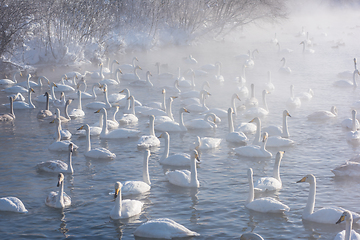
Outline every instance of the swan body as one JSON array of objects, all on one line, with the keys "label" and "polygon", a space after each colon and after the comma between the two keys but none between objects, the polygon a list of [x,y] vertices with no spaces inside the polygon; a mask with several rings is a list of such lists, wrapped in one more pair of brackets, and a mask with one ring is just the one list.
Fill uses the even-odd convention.
[{"label": "swan body", "polygon": [[265,85],[265,89],[268,93],[272,93],[275,89],[275,87],[271,80],[271,73],[272,72],[268,71],[268,81]]},{"label": "swan body", "polygon": [[336,118],[337,116],[337,108],[334,106],[332,106],[331,111],[324,111],[326,110],[317,111],[307,116],[308,120],[315,121],[320,121],[330,119]]},{"label": "swan body", "polygon": [[103,65],[100,61],[99,68],[100,66],[100,70],[98,71],[96,71],[91,74],[91,78],[94,79],[98,80],[100,79],[104,79],[105,77],[103,73]]},{"label": "swan body", "polygon": [[145,135],[140,138],[137,144],[137,147],[142,148],[147,148],[156,147],[160,146],[160,141],[155,135],[154,125],[155,117],[152,115],[150,115],[149,118],[150,122],[150,126],[149,127],[150,131],[149,135]]},{"label": "swan body", "polygon": [[22,213],[28,213],[28,211],[21,200],[16,197],[3,197],[1,198],[0,199],[0,211],[6,211]]},{"label": "swan body", "polygon": [[100,134],[100,138],[105,139],[115,139],[132,138],[136,138],[140,132],[136,130],[128,129],[124,128],[120,128],[113,130],[110,133],[108,130],[107,112],[105,108],[102,108],[95,112],[97,113],[101,113],[102,115],[103,123],[102,130]]},{"label": "swan body", "polygon": [[334,86],[336,87],[343,88],[356,88],[357,86],[356,78],[356,74],[360,75],[360,73],[358,69],[355,69],[352,75],[352,77],[353,81],[345,80],[339,80],[334,82]]},{"label": "swan body", "polygon": [[82,94],[80,90],[78,90],[78,106],[77,108],[72,110],[69,115],[72,118],[76,118],[83,117],[85,116],[85,112],[82,109],[82,102],[81,97],[82,99]]},{"label": "swan body", "polygon": [[345,210],[339,219],[336,223],[336,224],[340,223],[344,221],[346,222],[346,225],[345,230],[344,230],[340,232],[335,236],[334,240],[360,240],[360,234],[356,232],[353,230],[352,229],[353,220],[352,215],[350,212],[346,211]]},{"label": "swan body", "polygon": [[134,235],[137,237],[151,238],[162,239],[167,239],[180,238],[185,237],[200,236],[201,235],[197,233],[188,229],[182,225],[170,219],[166,218],[160,218],[158,219],[150,220],[145,223],[141,225],[135,230]]},{"label": "swan body", "polygon": [[171,184],[176,185],[182,187],[191,187],[198,188],[200,185],[197,176],[196,160],[200,161],[199,160],[198,156],[198,152],[194,149],[191,153],[191,164],[190,171],[188,170],[180,170],[170,171],[166,173],[166,177]]},{"label": "swan body", "polygon": [[62,208],[69,207],[71,204],[71,199],[64,191],[64,175],[61,173],[59,173],[58,176],[58,182],[57,187],[60,187],[60,191],[56,192],[50,192],[45,201],[45,204],[50,207],[57,208]]},{"label": "swan body", "polygon": [[122,189],[122,185],[120,182],[116,182],[115,185],[115,204],[110,213],[110,217],[113,219],[124,219],[132,217],[137,215],[141,213],[142,209],[143,203],[137,200],[125,199],[127,200],[122,200],[122,192],[121,187]]},{"label": "swan body", "polygon": [[78,146],[68,140],[64,140],[60,141],[61,137],[60,130],[60,121],[61,121],[58,117],[53,120],[56,124],[56,135],[57,133],[56,141],[50,145],[49,145],[48,149],[51,151],[68,151],[68,147],[71,142],[73,145],[73,149],[74,151],[78,149]]},{"label": "swan body", "polygon": [[352,110],[352,118],[349,118],[345,119],[341,122],[341,126],[344,128],[352,129],[353,131],[353,125],[355,122],[355,130],[359,129],[360,127],[359,121],[356,119],[356,115],[357,111],[356,110]]},{"label": "swan body", "polygon": [[60,99],[55,99],[54,97],[52,104],[53,102],[53,106],[57,108],[64,107],[66,103],[65,94],[64,92],[61,92],[60,97]]},{"label": "swan body", "polygon": [[0,122],[9,122],[15,120],[16,117],[15,116],[13,106],[13,98],[11,97],[9,97],[10,103],[10,112],[5,114],[0,115]]},{"label": "swan body", "polygon": [[[129,110],[131,102],[129,101],[128,101],[131,94],[130,95],[130,90],[127,88],[126,88],[121,91],[120,91],[118,95],[121,95],[120,99],[114,102],[117,106],[118,104],[120,108],[122,108],[124,107]],[[135,99],[135,105],[138,106],[142,106],[141,102]],[[123,94],[124,92],[125,94],[125,95]]]},{"label": "swan body", "polygon": [[48,118],[53,116],[53,114],[49,109],[49,93],[47,92],[45,92],[44,96],[45,96],[47,100],[46,103],[45,111],[44,109],[39,111],[37,115],[38,120],[39,119],[43,119]]},{"label": "swan body", "polygon": [[283,58],[280,60],[283,61],[283,65],[282,66],[279,70],[280,73],[285,74],[291,74],[292,72],[292,70],[287,66],[286,65],[286,60],[287,59]]},{"label": "swan body", "polygon": [[263,90],[262,94],[262,98],[264,107],[260,107],[256,105],[253,105],[251,108],[251,105],[248,106],[249,108],[245,113],[246,116],[255,117],[263,117],[269,114],[269,112],[266,99],[266,94],[268,94],[267,90]]},{"label": "swan body", "polygon": [[[192,98],[196,98],[201,99],[202,95],[201,96],[201,91],[194,90],[190,90],[192,91],[182,92],[180,93],[180,97],[183,99]],[[201,89],[204,90],[205,90],[205,86],[206,87],[210,88],[210,85],[208,81],[205,81],[203,84]]]},{"label": "swan body", "polygon": [[122,74],[122,71],[119,69],[117,69],[115,73],[115,78],[117,79],[104,79],[99,82],[102,86],[104,84],[111,85],[118,85],[120,84],[120,80],[119,79],[118,74]]},{"label": "swan body", "polygon": [[184,62],[188,64],[194,65],[198,63],[198,61],[191,55],[187,56],[189,57],[184,58]]},{"label": "swan body", "polygon": [[183,118],[183,114],[184,112],[189,113],[189,111],[185,108],[180,108],[179,113],[179,123],[172,121],[170,121],[164,122],[155,126],[155,129],[159,131],[168,132],[180,132],[187,131],[187,127],[184,124]]},{"label": "swan body", "polygon": [[269,136],[280,136],[284,138],[286,138],[290,137],[290,136],[287,123],[287,117],[291,117],[290,113],[286,110],[284,110],[283,113],[283,122],[282,127],[280,127],[272,125],[265,127],[262,128],[263,133],[264,132],[268,132]]},{"label": "swan body", "polygon": [[311,100],[313,98],[314,94],[313,90],[311,88],[306,92],[302,92],[296,95],[296,98],[297,96],[300,100],[301,101],[307,102]]},{"label": "swan body", "polygon": [[146,149],[144,152],[143,169],[143,181],[127,181],[123,183],[121,190],[123,196],[134,195],[136,195],[144,193],[150,191],[151,185],[149,174],[148,165],[149,158],[151,154],[150,155],[150,150]]},{"label": "swan body", "polygon": [[11,97],[9,96],[13,97],[14,101],[23,101],[24,102],[26,100],[24,96],[20,93],[15,93],[17,94],[11,94],[6,97]]},{"label": "swan body", "polygon": [[135,64],[136,62],[134,61],[138,61],[137,57],[133,57],[132,62],[131,64],[123,64],[119,66],[119,68],[125,71],[133,71],[136,65]]},{"label": "swan body", "polygon": [[130,96],[129,99],[131,103],[131,108],[130,106],[131,112],[132,113],[124,114],[119,120],[118,119],[119,123],[126,124],[134,124],[138,122],[138,119],[135,113],[135,98],[132,96]]},{"label": "swan body", "polygon": [[240,240],[264,240],[260,235],[255,233],[249,232],[250,233],[245,233],[241,235]]},{"label": "swan body", "polygon": [[179,153],[173,154],[169,156],[170,142],[170,137],[168,133],[167,132],[163,132],[159,137],[160,138],[164,138],[165,140],[165,145],[164,152],[160,159],[160,164],[171,166],[184,167],[190,167],[191,165],[191,158],[189,154],[185,153]]},{"label": "swan body", "polygon": [[251,123],[253,122],[247,123],[248,122],[243,122],[241,123],[237,126],[237,127],[235,131],[240,132],[242,132],[248,135],[248,134],[252,134],[256,133],[257,129],[257,128],[256,124]]},{"label": "swan body", "polygon": [[99,109],[104,108],[108,109],[112,107],[108,99],[107,84],[103,84],[104,101],[105,102],[101,102],[97,101],[89,103],[85,105],[86,108],[95,109]]},{"label": "swan body", "polygon": [[135,65],[134,72],[135,73],[127,73],[123,74],[121,79],[123,80],[132,81],[136,80],[140,80],[140,77],[138,75],[137,70],[142,70],[142,68],[141,67],[137,65],[136,67]]},{"label": "swan body", "polygon": [[257,107],[258,105],[258,101],[256,97],[255,98],[254,89],[254,84],[251,84],[251,97],[247,99],[246,98],[245,105],[248,108]]},{"label": "swan body", "polygon": [[273,198],[267,197],[256,199],[254,199],[254,193],[253,176],[253,172],[251,168],[249,168],[247,172],[248,179],[249,183],[249,196],[247,200],[246,201],[246,207],[251,210],[264,213],[283,213],[290,210],[290,208],[286,205],[280,202]]},{"label": "swan body", "polygon": [[36,165],[36,169],[39,171],[54,173],[69,173],[73,174],[72,157],[73,149],[73,145],[71,142],[68,147],[69,151],[68,160],[68,162],[66,163],[61,160],[52,160],[44,162],[42,162]]},{"label": "swan body", "polygon": [[[28,103],[21,101],[14,101],[13,104],[13,109],[32,109],[36,108],[34,104],[32,103],[31,96],[32,93],[36,93],[35,92],[33,88],[29,88],[28,93]],[[3,104],[5,107],[9,109],[10,107],[10,103],[6,103],[8,104]]]},{"label": "swan body", "polygon": [[229,108],[228,111],[228,118],[229,132],[226,137],[226,141],[233,143],[246,143],[248,140],[247,136],[242,132],[235,132],[234,129],[233,119],[232,116],[233,112],[232,108]]},{"label": "swan body", "polygon": [[[212,113],[221,118],[227,118],[228,116],[228,111],[218,108],[213,108],[201,113],[203,114],[207,114]],[[235,99],[239,99],[237,100],[241,101],[239,97],[236,93],[234,93],[231,98],[231,102],[230,103],[233,110],[235,117],[237,114],[237,112],[235,103]]]},{"label": "swan body", "polygon": [[153,83],[150,80],[150,76],[152,76],[151,72],[149,71],[146,72],[146,77],[145,81],[140,79],[138,80],[133,81],[128,84],[135,87],[153,87]]},{"label": "swan body", "polygon": [[191,112],[203,112],[209,110],[205,103],[206,96],[211,95],[206,90],[202,90],[201,92],[200,90],[201,96],[201,100],[200,104],[195,104],[187,105],[186,108],[187,109]]},{"label": "swan body", "polygon": [[27,93],[28,91],[29,90],[21,86],[17,85],[14,86],[10,87],[9,87],[2,90],[3,91],[7,93]]},{"label": "swan body", "polygon": [[360,163],[349,160],[350,161],[347,161],[343,164],[331,170],[334,174],[335,176],[340,177],[346,177],[355,178],[360,177]]},{"label": "swan body", "polygon": [[62,79],[62,83],[60,84],[61,83],[56,84],[57,86],[56,90],[55,88],[54,91],[57,92],[75,92],[75,89],[72,87],[66,84],[65,85],[64,79],[68,79],[68,78],[65,74],[60,78]]},{"label": "swan body", "polygon": [[86,141],[87,143],[84,155],[89,158],[96,159],[100,159],[111,160],[115,158],[116,158],[116,154],[112,153],[112,152],[105,148],[100,147],[93,149],[91,149],[90,130],[90,128],[88,124],[86,124],[77,129],[80,130],[85,129],[86,133]]},{"label": "swan body", "polygon": [[266,158],[271,158],[272,156],[272,154],[268,151],[265,148],[268,136],[269,135],[265,132],[263,135],[263,140],[261,144],[261,146],[255,145],[243,146],[236,148],[233,149],[237,154],[243,156],[247,157]]},{"label": "swan body", "polygon": [[38,83],[34,82],[35,81],[30,81],[30,78],[27,78],[27,80],[18,84],[18,85],[28,89],[31,88],[37,87],[41,87],[43,85],[41,80],[43,79],[43,80],[47,81],[48,85],[50,85],[50,81],[44,76],[40,76],[38,79]]},{"label": "swan body", "polygon": [[9,87],[17,83],[16,76],[18,73],[21,77],[22,75],[21,71],[17,71],[13,74],[13,78],[11,79],[0,79],[0,87]]},{"label": "swan body", "polygon": [[222,140],[221,138],[202,137],[197,136],[195,142],[190,145],[190,149],[204,150],[208,149],[212,149],[217,148],[220,144]]},{"label": "swan body", "polygon": [[280,44],[278,41],[276,44],[278,47],[278,53],[281,54],[289,54],[293,52],[293,50],[291,49],[286,48],[282,49],[281,50]]},{"label": "swan body", "polygon": [[155,66],[157,66],[157,78],[160,79],[166,79],[171,80],[169,79],[174,79],[174,74],[166,72],[162,73],[160,71],[160,64],[161,66],[160,62],[156,62]]},{"label": "swan body", "polygon": [[216,115],[213,113],[209,113],[205,115],[204,119],[193,119],[187,122],[186,123],[186,128],[191,129],[212,129],[217,128],[216,121]]},{"label": "swan body", "polygon": [[312,49],[307,48],[307,43],[304,41],[303,40],[300,44],[300,45],[303,44],[303,53],[308,54],[312,54],[316,52]]},{"label": "swan body", "polygon": [[[314,212],[315,201],[316,189],[316,179],[314,175],[310,174],[302,178],[301,180],[297,181],[297,183],[308,182],[310,185],[310,189],[308,198],[306,206],[304,210],[303,209],[302,217],[304,220],[325,224],[335,224],[342,214],[346,209],[344,209],[340,207],[328,207],[322,208]],[[352,212],[351,211],[352,216],[356,223],[360,218],[360,215],[356,213]]]},{"label": "swan body", "polygon": [[282,151],[278,151],[276,155],[274,167],[273,172],[273,177],[263,177],[257,180],[257,181],[254,187],[255,187],[256,190],[263,192],[267,191],[271,191],[280,190],[282,187],[282,182],[280,176],[280,165],[283,155],[286,152]]},{"label": "swan body", "polygon": [[301,102],[300,98],[296,97],[295,98],[294,91],[294,87],[292,84],[290,87],[290,97],[287,101],[286,104],[287,108],[292,109],[296,109],[301,107]]}]

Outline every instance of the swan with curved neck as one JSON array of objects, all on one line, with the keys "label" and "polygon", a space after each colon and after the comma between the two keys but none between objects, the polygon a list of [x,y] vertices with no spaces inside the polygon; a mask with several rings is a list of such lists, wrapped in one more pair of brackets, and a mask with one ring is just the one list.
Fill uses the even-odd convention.
[{"label": "swan with curved neck", "polygon": [[171,121],[164,122],[155,126],[155,129],[159,131],[165,131],[169,132],[174,131],[187,131],[187,127],[184,125],[183,114],[184,112],[189,113],[189,111],[185,108],[180,108],[179,111],[179,123]]},{"label": "swan with curved neck", "polygon": [[267,90],[263,90],[262,93],[262,99],[264,107],[260,107],[258,106],[252,107],[245,112],[245,115],[252,117],[263,117],[269,114],[269,112],[266,99],[266,94],[268,94]]},{"label": "swan with curved neck", "polygon": [[93,72],[91,75],[92,78],[95,79],[104,79],[105,77],[103,73],[103,64],[101,61],[99,64],[100,69],[99,72]]},{"label": "swan with curved neck", "polygon": [[246,202],[245,206],[249,209],[260,212],[267,213],[283,213],[290,210],[290,208],[286,205],[280,202],[273,198],[267,197],[256,199],[254,199],[254,192],[253,175],[253,171],[250,167],[247,172],[247,174],[249,185],[249,195],[246,201]]},{"label": "swan with curved neck", "polygon": [[130,113],[126,114],[123,114],[123,115],[119,120],[120,123],[125,124],[133,124],[138,122],[138,118],[136,117],[135,110],[135,100],[134,96],[130,96],[128,99],[129,102],[130,100]]},{"label": "swan with curved neck", "polygon": [[270,93],[274,91],[275,89],[275,87],[272,82],[271,77],[271,73],[272,72],[268,71],[268,81],[265,85],[265,90],[266,90]]},{"label": "swan with curved neck", "polygon": [[290,136],[290,135],[287,122],[287,117],[291,117],[290,113],[286,110],[284,110],[282,116],[283,114],[282,121],[282,127],[276,126],[273,125],[262,128],[262,131],[265,131],[269,133],[269,136],[280,136],[283,138],[289,138]]},{"label": "swan with curved neck", "polygon": [[346,222],[346,225],[345,230],[342,231],[338,233],[334,239],[335,240],[360,240],[360,234],[359,234],[353,230],[352,231],[353,219],[352,214],[348,211],[344,211],[336,223],[337,224],[338,224],[344,221]]},{"label": "swan with curved neck", "polygon": [[74,150],[73,148],[73,144],[71,143],[69,143],[68,148],[69,154],[67,163],[64,162],[60,160],[52,160],[44,162],[42,162],[36,165],[37,170],[40,171],[55,173],[69,173],[73,174],[74,170],[73,171],[72,160],[72,154]]},{"label": "swan with curved neck", "polygon": [[[308,174],[300,180],[296,182],[299,183],[306,182],[310,184],[310,188],[307,202],[306,206],[303,211],[302,215],[302,219],[314,222],[329,224],[335,224],[338,219],[339,219],[341,215],[346,209],[340,208],[342,207],[328,207],[322,208],[314,212],[315,201],[316,191],[316,178],[313,174]],[[357,213],[351,212],[352,215],[355,222],[359,220],[360,219],[360,215]]]},{"label": "swan with curved neck", "polygon": [[15,120],[15,117],[13,105],[13,97],[9,97],[10,103],[10,112],[6,114],[0,115],[0,122],[6,122]]},{"label": "swan with curved neck", "polygon": [[61,173],[59,173],[58,176],[58,180],[57,187],[61,187],[60,188],[59,192],[50,192],[45,201],[46,205],[50,207],[57,208],[62,208],[69,207],[71,204],[71,199],[64,191],[64,175]]},{"label": "swan with curved neck", "polygon": [[197,173],[196,160],[200,161],[199,160],[198,153],[195,149],[191,152],[191,159],[190,164],[191,162],[190,170],[179,170],[171,171],[166,173],[166,176],[170,183],[181,187],[191,187],[198,188],[200,185],[197,177]]},{"label": "swan with curved neck", "polygon": [[116,69],[115,74],[115,79],[104,79],[99,82],[100,84],[115,85],[119,85],[120,83],[119,74],[123,74],[121,70],[122,69],[117,68],[119,69]]},{"label": "swan with curved neck", "polygon": [[150,150],[146,149],[144,152],[143,164],[143,168],[142,172],[143,176],[143,180],[141,181],[127,181],[123,183],[121,190],[124,196],[141,194],[147,192],[151,189],[151,184],[149,174],[148,164],[150,156],[151,155]]},{"label": "swan with curved neck", "polygon": [[17,83],[16,75],[19,74],[21,77],[22,75],[21,71],[16,71],[15,73],[14,71],[13,78],[11,79],[0,79],[0,86],[5,87],[13,85]]},{"label": "swan with curved neck", "polygon": [[[203,114],[207,114],[212,113],[216,115],[217,117],[224,118],[228,117],[228,111],[225,110],[220,108],[212,108],[202,113]],[[240,101],[242,101],[241,100],[237,94],[235,92],[231,97],[230,104],[233,109],[234,114],[236,117],[237,113],[235,102],[236,99]]]},{"label": "swan with curved neck", "polygon": [[89,158],[96,159],[104,159],[111,160],[115,158],[116,156],[116,154],[112,153],[112,152],[105,148],[100,147],[93,149],[91,149],[90,130],[90,128],[88,124],[86,124],[77,129],[80,130],[85,129],[86,133],[86,147],[84,155]]},{"label": "swan with curved neck", "polygon": [[108,99],[107,85],[105,82],[102,86],[104,95],[104,102],[101,102],[97,101],[86,104],[85,107],[92,109],[97,109],[104,108],[108,109],[112,107]]},{"label": "swan with curved neck", "polygon": [[291,70],[287,65],[286,67],[286,59],[283,57],[281,60],[283,63],[282,67],[279,69],[279,72],[285,74],[291,74],[292,71]]},{"label": "swan with curved neck", "polygon": [[[28,93],[28,101],[27,103],[22,101],[14,101],[13,104],[13,109],[32,109],[36,108],[34,104],[32,103],[31,94],[35,92],[33,88],[29,88]],[[11,107],[10,104],[5,104],[3,105],[7,108],[9,108]]]},{"label": "swan with curved neck", "polygon": [[69,115],[72,118],[84,117],[85,116],[85,112],[82,109],[82,102],[81,97],[82,99],[82,94],[80,90],[78,90],[78,104],[77,108],[73,109],[72,110]]},{"label": "swan with curved neck", "polygon": [[262,141],[260,146],[257,145],[243,146],[232,149],[239,155],[249,157],[267,158],[271,158],[272,156],[272,154],[268,151],[265,149],[267,141],[268,135],[265,131],[265,133],[263,133]]},{"label": "swan with curved neck", "polygon": [[149,118],[150,125],[149,126],[149,135],[145,135],[140,138],[137,144],[137,147],[140,148],[147,148],[156,147],[160,146],[160,141],[155,135],[154,125],[155,119],[154,115],[150,115]]},{"label": "swan with curved neck", "polygon": [[273,172],[273,177],[263,177],[257,180],[257,182],[255,185],[255,189],[262,192],[280,190],[282,187],[282,182],[280,176],[280,164],[282,159],[285,152],[286,151],[278,151],[276,155],[275,160]]},{"label": "swan with curved neck", "polygon": [[60,134],[61,126],[61,122],[60,118],[56,117],[51,123],[56,123],[56,138],[55,142],[50,145],[49,145],[48,149],[51,151],[68,151],[68,146],[71,142],[73,145],[73,149],[74,151],[78,149],[78,146],[68,140],[61,140],[61,132]]},{"label": "swan with curved neck", "polygon": [[334,86],[342,88],[347,88],[351,87],[356,88],[357,86],[356,77],[357,73],[359,76],[360,74],[359,70],[355,68],[354,72],[353,70],[352,78],[352,82],[347,80],[339,80],[334,83]]},{"label": "swan with curved neck", "polygon": [[234,109],[230,108],[228,110],[228,118],[229,132],[226,137],[226,141],[234,143],[244,143],[248,141],[248,139],[246,135],[242,132],[235,132],[234,130],[234,126],[233,121],[232,114],[234,114],[233,110]]},{"label": "swan with curved neck", "polygon": [[137,64],[134,68],[134,72],[132,73],[126,73],[122,75],[122,80],[140,80],[140,78],[138,74],[137,70],[141,70],[143,69],[139,66]]},{"label": "swan with curved neck", "polygon": [[120,182],[116,182],[115,185],[115,196],[114,194],[115,199],[115,203],[110,213],[110,217],[113,219],[125,219],[140,214],[142,210],[143,203],[137,200],[125,199],[127,200],[122,200],[122,192],[121,187],[122,189],[122,185]]},{"label": "swan with curved neck", "polygon": [[307,45],[305,41],[302,41],[300,44],[300,45],[303,44],[303,53],[311,53],[311,54],[315,52],[313,49],[309,49],[308,50]]},{"label": "swan with curved neck", "polygon": [[131,82],[130,83],[131,86],[142,87],[153,87],[153,83],[150,80],[150,76],[152,76],[151,72],[149,71],[146,72],[146,77],[145,81],[143,80],[135,80]]},{"label": "swan with curved neck", "polygon": [[189,121],[187,121],[186,126],[187,128],[192,129],[210,129],[217,128],[216,121],[217,117],[216,114],[212,113],[207,113],[204,117],[203,119],[193,119]]}]

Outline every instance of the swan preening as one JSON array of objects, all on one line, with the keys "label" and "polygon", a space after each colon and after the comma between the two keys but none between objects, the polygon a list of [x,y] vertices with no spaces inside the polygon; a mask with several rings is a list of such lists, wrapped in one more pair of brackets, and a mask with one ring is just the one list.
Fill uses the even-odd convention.
[{"label": "swan preening", "polygon": [[122,193],[121,187],[122,189],[122,185],[120,182],[116,182],[115,185],[115,196],[114,194],[115,199],[115,203],[110,213],[110,217],[113,219],[124,219],[132,217],[141,213],[142,209],[143,203],[137,200],[125,199],[127,200],[122,200]]},{"label": "swan preening", "polygon": [[188,229],[182,225],[170,219],[166,218],[158,218],[160,219],[155,219],[147,221],[147,222],[142,224],[135,230],[134,235],[137,237],[151,238],[162,239],[169,239],[185,237],[199,236],[201,235],[197,233]]},{"label": "swan preening", "polygon": [[254,194],[253,175],[253,171],[250,167],[247,172],[247,174],[249,185],[249,195],[245,205],[248,209],[259,212],[266,213],[283,213],[290,210],[290,208],[286,205],[280,202],[273,198],[267,197],[256,199],[254,199]]},{"label": "swan preening", "polygon": [[50,207],[57,208],[62,208],[69,207],[71,204],[71,199],[64,191],[64,175],[61,173],[59,173],[58,176],[58,180],[57,187],[60,187],[60,190],[57,192],[53,192],[55,191],[50,192],[45,201],[45,204]]},{"label": "swan preening", "polygon": [[6,211],[22,213],[28,213],[28,211],[22,201],[16,197],[3,197],[1,198],[0,199],[0,211]]},{"label": "swan preening", "polygon": [[[309,221],[314,222],[326,224],[335,224],[340,217],[342,213],[346,210],[340,207],[325,207],[320,209],[316,211],[314,211],[315,204],[316,186],[316,179],[314,175],[310,174],[302,178],[301,180],[297,181],[297,183],[306,182],[310,183],[310,187],[309,194],[306,206],[302,214],[302,218]],[[352,212],[351,211],[352,216],[356,223],[360,218],[360,215],[356,213]]]}]

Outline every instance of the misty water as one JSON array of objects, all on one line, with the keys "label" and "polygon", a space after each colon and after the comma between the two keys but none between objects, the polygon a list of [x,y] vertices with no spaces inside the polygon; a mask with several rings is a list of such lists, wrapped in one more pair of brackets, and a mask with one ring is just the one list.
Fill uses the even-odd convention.
[{"label": "misty water", "polygon": [[[34,102],[37,108],[32,110],[15,110],[16,120],[10,123],[1,123],[0,132],[1,159],[0,164],[0,197],[15,196],[22,200],[29,212],[25,215],[1,211],[0,224],[1,239],[38,239],[42,238],[59,239],[133,239],[135,229],[147,220],[167,217],[200,234],[196,239],[235,239],[245,232],[255,232],[267,239],[331,239],[346,226],[317,224],[301,220],[301,215],[308,199],[309,183],[295,183],[307,174],[314,174],[317,178],[317,190],[315,210],[328,206],[339,206],[360,213],[359,198],[359,180],[348,178],[343,179],[335,178],[331,170],[359,153],[359,145],[347,143],[346,136],[348,130],[341,127],[341,120],[351,117],[352,103],[359,99],[359,89],[341,89],[333,86],[339,72],[354,69],[353,60],[358,52],[359,31],[353,23],[347,22],[342,26],[330,21],[328,25],[305,27],[313,41],[314,54],[303,54],[301,43],[307,36],[295,37],[304,25],[300,23],[246,31],[223,41],[208,42],[186,47],[172,47],[144,52],[130,53],[115,57],[121,64],[128,63],[136,56],[142,69],[139,74],[143,80],[148,69],[152,72],[153,89],[131,87],[127,81],[121,81],[120,85],[109,88],[109,94],[118,92],[127,87],[140,102],[162,101],[161,90],[164,85],[173,86],[173,80],[157,80],[155,62],[168,63],[168,71],[177,74],[177,66],[183,71],[189,68],[197,69],[208,63],[221,62],[225,84],[219,84],[211,80],[210,96],[206,103],[209,108],[219,107],[226,110],[230,105],[230,96],[238,91],[238,86],[233,79],[241,74],[241,62],[235,60],[235,56],[256,48],[254,69],[246,69],[246,85],[249,89],[252,82],[255,86],[255,95],[262,107],[261,93],[267,80],[267,72],[271,71],[275,91],[267,96],[269,115],[262,118],[262,125],[281,125],[283,111],[290,96],[290,85],[294,85],[295,94],[306,91],[310,88],[315,92],[311,101],[305,102],[297,109],[288,109],[291,115],[288,119],[290,138],[295,141],[294,146],[281,148],[267,148],[273,155],[272,159],[249,158],[236,155],[232,148],[240,146],[226,142],[225,137],[228,132],[227,120],[223,119],[215,130],[197,131],[190,130],[184,133],[170,133],[170,153],[189,152],[190,143],[198,136],[223,138],[219,148],[201,151],[201,162],[198,166],[198,178],[201,186],[195,189],[176,187],[167,181],[164,173],[170,169],[159,164],[159,160],[164,150],[164,139],[160,147],[151,149],[149,168],[152,189],[148,193],[130,197],[144,202],[141,214],[126,220],[113,220],[108,216],[114,204],[113,190],[115,181],[142,180],[143,150],[136,148],[137,139],[123,140],[102,140],[98,137],[91,137],[92,147],[105,147],[117,155],[114,161],[91,160],[84,157],[85,139],[74,134],[83,123],[94,124],[99,116],[84,106],[94,100],[82,100],[86,118],[72,120],[61,125],[73,133],[72,141],[80,147],[73,157],[74,175],[65,174],[65,191],[72,199],[71,206],[62,210],[51,208],[45,205],[45,197],[52,191],[57,191],[57,175],[40,173],[35,170],[36,163],[53,159],[67,160],[67,153],[56,153],[48,150],[48,146],[54,139],[55,126],[47,122],[41,122],[35,117],[39,110],[44,108],[44,104]],[[244,205],[248,195],[247,168],[253,168],[255,181],[260,177],[272,175],[275,156],[278,150],[285,150],[280,170],[283,187],[280,191],[260,195],[254,197],[271,196],[289,206],[291,210],[283,214],[267,214],[250,211]],[[317,122],[309,121],[306,116],[318,110],[329,110],[333,105],[338,108],[338,116],[334,119]],[[58,82],[62,73],[79,68],[51,67],[43,68],[42,73],[52,81]],[[147,117],[139,117],[139,123],[128,127],[140,130],[142,135],[148,134]],[[277,46],[270,42],[276,32],[282,48],[293,48],[293,53],[285,55],[279,54]],[[282,57],[286,57],[286,64],[293,70],[291,75],[283,75],[278,72]],[[240,109],[235,121],[235,126],[253,119],[243,115]],[[178,120],[181,97],[173,101],[174,118]],[[190,54],[197,59],[198,65],[187,65],[182,60]],[[196,113],[184,114],[184,123],[200,115]],[[206,77],[195,78],[196,90],[200,88]],[[95,66],[83,66],[79,72],[98,70]],[[35,88],[35,96],[45,93],[48,88]],[[8,103],[5,92],[0,92],[0,103]],[[87,78],[89,87],[97,81]],[[78,106],[75,99],[69,109]],[[0,112],[4,113],[8,111],[1,105]],[[236,106],[241,106],[246,100],[242,99]],[[250,145],[255,135],[249,135]],[[102,94],[98,94],[98,101],[103,99]],[[115,109],[108,110],[110,117]],[[356,223],[353,228],[360,229]],[[155,131],[157,136],[162,132]]]}]

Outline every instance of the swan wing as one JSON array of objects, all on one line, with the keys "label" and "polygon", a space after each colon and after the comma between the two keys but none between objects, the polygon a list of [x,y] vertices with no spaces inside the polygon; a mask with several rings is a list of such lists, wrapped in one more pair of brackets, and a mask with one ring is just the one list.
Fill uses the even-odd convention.
[{"label": "swan wing", "polygon": [[267,197],[264,198],[256,199],[253,201],[247,204],[246,207],[254,211],[266,213],[282,213],[286,211],[289,211],[290,209],[288,206],[280,202],[273,198]]},{"label": "swan wing", "polygon": [[7,211],[23,213],[27,213],[28,211],[25,207],[21,200],[16,197],[2,197],[4,198],[0,198],[0,211]]},{"label": "swan wing", "polygon": [[190,180],[191,172],[187,170],[174,170],[176,171],[171,171],[166,173],[166,176],[169,182],[172,184],[183,187],[188,187],[190,183]]},{"label": "swan wing", "polygon": [[140,214],[142,209],[143,203],[137,200],[125,199],[127,200],[123,200],[122,203],[121,218],[129,218],[136,215]]},{"label": "swan wing", "polygon": [[122,195],[124,196],[141,194],[150,190],[151,186],[146,183],[142,181],[126,181],[123,185],[121,189]]}]

